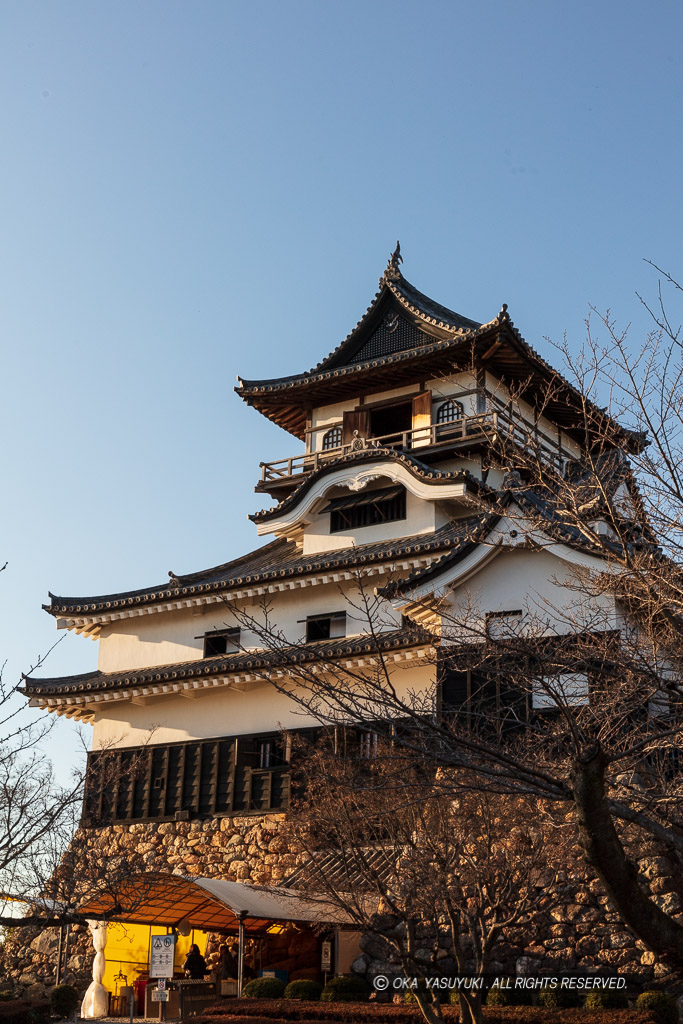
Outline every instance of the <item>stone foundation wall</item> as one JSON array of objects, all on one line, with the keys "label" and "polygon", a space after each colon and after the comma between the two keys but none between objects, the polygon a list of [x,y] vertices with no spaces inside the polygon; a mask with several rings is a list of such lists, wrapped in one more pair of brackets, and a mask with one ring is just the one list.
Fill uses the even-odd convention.
[{"label": "stone foundation wall", "polygon": [[[279,829],[283,815],[229,817],[202,821],[118,825],[76,833],[68,859],[74,879],[105,876],[109,866],[127,857],[133,870],[166,871],[264,884],[278,884],[306,859],[289,848]],[[514,974],[521,957],[529,973],[565,970],[595,971],[601,969],[632,975],[644,984],[668,973],[653,955],[633,939],[595,880],[580,861],[566,872],[559,903],[531,934],[516,932],[498,945],[492,970]],[[18,996],[40,997],[54,985],[59,929],[17,929],[8,936],[0,956],[0,990],[11,989]],[[663,856],[647,856],[638,861],[642,878],[664,910],[683,919],[683,888],[671,862]],[[93,952],[87,927],[72,926],[65,980],[83,992],[89,983]],[[354,962],[354,970],[371,981],[376,974],[396,974],[397,966],[380,941],[368,937],[362,941],[363,955]],[[425,960],[437,949],[442,968],[450,966],[443,941],[425,931],[423,937]]]},{"label": "stone foundation wall", "polygon": [[[583,863],[577,863],[558,893],[557,905],[539,921],[533,930],[517,929],[496,946],[490,969],[492,973],[504,975],[529,974],[589,973],[626,974],[637,985],[647,986],[651,982],[670,977],[671,972],[628,931],[596,878],[591,878]],[[641,878],[650,888],[659,906],[683,922],[681,880],[668,857],[644,857],[638,862]],[[367,935],[361,941],[362,955],[353,963],[353,970],[371,982],[376,975],[397,976],[400,972],[397,959],[381,939]],[[418,934],[419,946],[417,957],[427,963],[435,951],[440,970],[456,972],[455,962],[448,957],[449,940],[446,934],[437,936],[433,929],[425,928]]]},{"label": "stone foundation wall", "polygon": [[[287,849],[278,828],[283,815],[242,816],[185,822],[139,823],[78,831],[67,856],[68,869],[75,879],[105,878],[110,864],[120,865],[122,858],[129,862],[131,871],[163,871],[261,884],[277,884],[299,864],[301,858]],[[54,985],[59,943],[59,928],[39,930],[24,928],[10,933],[0,953],[0,991],[10,989],[18,996],[36,998],[43,996]],[[90,982],[93,950],[87,926],[75,925],[71,929],[65,981],[84,991]]]}]

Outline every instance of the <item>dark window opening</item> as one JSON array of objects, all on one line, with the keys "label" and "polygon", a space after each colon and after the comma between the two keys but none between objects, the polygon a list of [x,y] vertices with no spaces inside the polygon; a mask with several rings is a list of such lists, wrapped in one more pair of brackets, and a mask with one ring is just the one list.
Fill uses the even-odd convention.
[{"label": "dark window opening", "polygon": [[346,636],[346,612],[336,612],[322,615],[309,616],[306,620],[306,641],[310,642]]},{"label": "dark window opening", "polygon": [[375,437],[382,437],[387,435],[398,434],[412,430],[412,424],[413,410],[412,401],[399,404],[380,407],[376,409],[369,408],[370,418],[370,436]]},{"label": "dark window opening", "polygon": [[486,614],[486,635],[491,641],[511,639],[519,636],[523,621],[523,614],[522,610],[504,610],[506,611],[490,612]]},{"label": "dark window opening", "polygon": [[463,406],[459,401],[451,400],[447,400],[438,407],[436,419],[437,424],[450,423],[462,419],[463,415]]},{"label": "dark window opening", "polygon": [[359,497],[354,503],[350,502],[343,507],[335,507],[331,502],[330,513],[330,533],[376,525],[383,523],[401,520],[406,518],[406,493],[403,487],[368,493],[363,497]]},{"label": "dark window opening", "polygon": [[341,447],[342,443],[342,427],[334,427],[329,430],[323,435],[322,444],[322,450],[325,451],[332,450]]},{"label": "dark window opening", "polygon": [[200,638],[203,639],[203,657],[205,658],[235,653],[240,649],[240,628],[230,628],[228,629],[211,631],[202,635]]}]

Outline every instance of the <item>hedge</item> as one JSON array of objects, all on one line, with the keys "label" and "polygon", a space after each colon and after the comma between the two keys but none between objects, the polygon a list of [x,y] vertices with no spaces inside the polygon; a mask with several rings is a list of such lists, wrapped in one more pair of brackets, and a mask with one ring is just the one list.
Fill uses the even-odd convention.
[{"label": "hedge", "polygon": [[0,1024],[41,1024],[45,1021],[49,1021],[51,1014],[50,1000],[17,1000],[4,1001],[0,1003]]},{"label": "hedge", "polygon": [[[311,1024],[422,1024],[423,1018],[417,1006],[408,1004],[350,1003],[329,1003],[284,1001],[278,1000],[254,1002],[245,1000],[228,999],[204,1011],[203,1018],[206,1024],[220,1024],[248,1018],[245,1024],[278,1024],[282,1022],[300,1021]],[[588,1016],[584,1009],[563,1009],[517,1006],[501,1008],[488,1007],[484,1008],[484,1024],[658,1024],[652,1012],[643,1010],[594,1010]],[[458,1020],[458,1007],[443,1005],[442,1011],[447,1024],[455,1024]],[[198,1017],[195,1024],[202,1024]]]}]

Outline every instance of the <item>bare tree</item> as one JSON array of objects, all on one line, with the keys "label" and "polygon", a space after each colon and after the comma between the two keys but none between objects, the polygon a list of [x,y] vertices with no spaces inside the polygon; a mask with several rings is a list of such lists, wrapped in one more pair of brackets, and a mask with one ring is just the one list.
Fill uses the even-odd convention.
[{"label": "bare tree", "polygon": [[[636,861],[647,849],[667,853],[680,877],[683,855],[681,731],[683,727],[683,582],[680,564],[683,529],[683,370],[680,329],[671,323],[661,291],[652,333],[635,350],[607,313],[600,318],[602,337],[589,320],[587,343],[577,356],[563,346],[575,383],[570,397],[586,441],[579,458],[559,467],[540,438],[521,447],[490,431],[488,464],[506,470],[502,487],[482,486],[463,525],[463,541],[506,550],[572,550],[575,564],[558,561],[556,597],[539,595],[528,601],[518,621],[494,622],[478,607],[474,596],[454,597],[447,586],[426,587],[421,576],[376,590],[371,573],[358,574],[355,601],[364,618],[368,656],[351,664],[336,658],[333,644],[319,651],[292,644],[273,627],[267,606],[250,615],[232,608],[281,668],[263,674],[322,722],[368,725],[392,744],[396,765],[416,757],[481,793],[519,796],[575,808],[581,847],[630,931],[677,972],[683,963],[683,924],[639,878]],[[430,647],[438,681],[434,690],[407,693],[399,688],[389,654],[403,615],[403,645],[423,652]],[[568,399],[568,384],[559,375],[534,394],[537,416]],[[531,380],[508,389],[513,404],[529,393]]]},{"label": "bare tree", "polygon": [[[502,936],[512,939],[516,933],[532,934],[538,918],[552,907],[559,896],[551,864],[560,858],[550,855],[548,834],[525,798],[496,798],[470,791],[453,778],[433,777],[418,754],[397,764],[391,747],[381,743],[370,750],[356,743],[341,757],[330,735],[297,754],[302,792],[283,828],[290,841],[309,855],[308,863],[296,879],[296,886],[320,894],[368,936],[373,936],[407,980],[417,980],[413,991],[426,1022],[442,1022],[442,1010],[455,976],[466,983],[458,988],[462,1021],[479,1024],[486,979]],[[554,832],[554,846],[559,846],[561,829]]]},{"label": "bare tree", "polygon": [[[15,926],[27,905],[32,908],[28,919],[49,917],[55,909],[45,891],[45,886],[72,838],[78,821],[82,796],[82,773],[76,772],[67,783],[58,783],[51,762],[45,757],[44,744],[54,724],[45,717],[28,720],[22,702],[5,678],[2,668],[0,680],[0,926]],[[30,671],[45,661],[43,656]]]}]

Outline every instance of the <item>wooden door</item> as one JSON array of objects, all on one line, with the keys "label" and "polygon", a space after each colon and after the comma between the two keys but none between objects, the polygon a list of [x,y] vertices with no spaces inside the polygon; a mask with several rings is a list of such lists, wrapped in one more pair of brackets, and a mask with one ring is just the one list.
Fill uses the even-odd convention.
[{"label": "wooden door", "polygon": [[368,409],[359,408],[352,411],[343,413],[342,440],[344,446],[352,443],[354,436],[354,431],[358,431],[358,437],[368,438],[370,431],[370,414]]},{"label": "wooden door", "polygon": [[412,424],[413,434],[412,447],[422,447],[431,444],[431,391],[424,391],[417,394],[412,401]]}]

